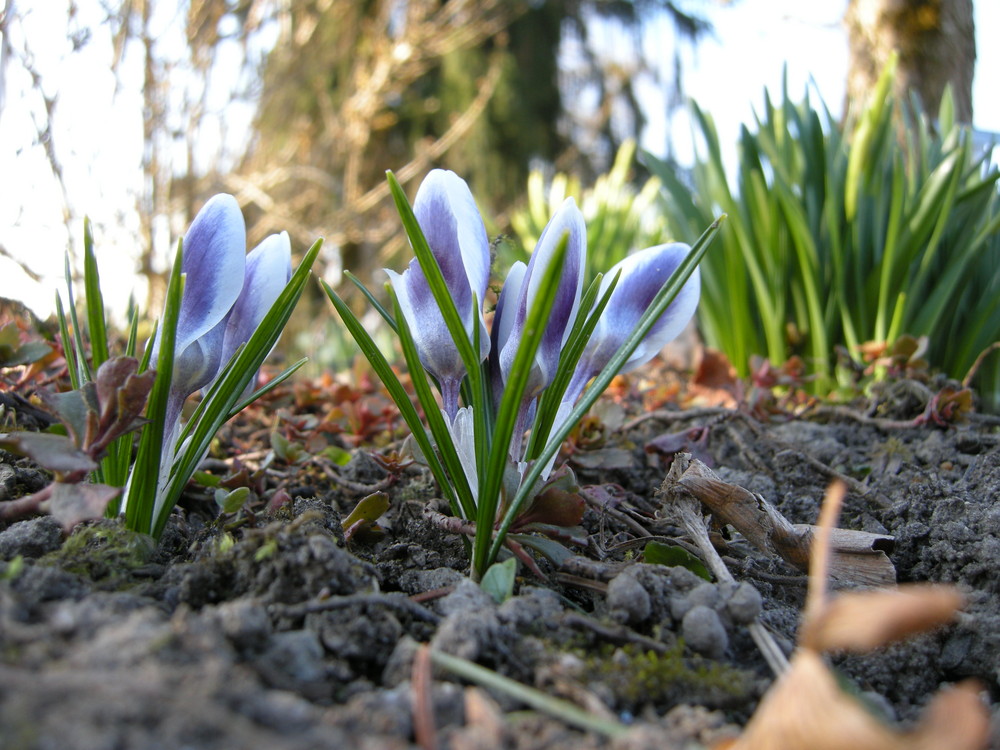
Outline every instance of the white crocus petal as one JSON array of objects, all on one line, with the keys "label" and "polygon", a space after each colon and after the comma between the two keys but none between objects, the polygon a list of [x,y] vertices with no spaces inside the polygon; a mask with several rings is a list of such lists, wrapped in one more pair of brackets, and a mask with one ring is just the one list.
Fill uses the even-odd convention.
[{"label": "white crocus petal", "polygon": [[[490,341],[481,310],[488,282],[489,262],[489,243],[485,228],[466,183],[451,172],[433,170],[422,183],[414,202],[414,213],[435,260],[467,334],[472,338],[477,324],[480,343],[480,362],[489,355]],[[446,413],[453,419],[458,407],[458,394],[466,369],[439,307],[431,292],[423,270],[415,257],[401,275],[386,269],[399,303],[401,312],[410,329],[421,363],[438,380]]]},{"label": "white crocus petal", "polygon": [[[550,430],[550,436],[558,431],[566,421],[575,406],[575,401],[564,400],[559,405]],[[540,476],[541,481],[545,481],[551,473],[556,459],[559,455],[559,451],[555,451],[546,464]]]},{"label": "white crocus petal", "polygon": [[543,231],[527,267],[509,332],[500,355],[500,365],[504,381],[508,379],[521,340],[526,319],[535,301],[546,272],[563,237],[568,239],[561,277],[549,319],[542,334],[542,338],[535,356],[527,392],[529,396],[536,395],[552,381],[566,339],[575,319],[579,305],[586,257],[586,228],[583,216],[572,198],[567,198]]},{"label": "white crocus petal", "polygon": [[245,276],[242,290],[227,319],[222,347],[221,364],[226,365],[239,346],[247,342],[256,330],[291,278],[291,255],[290,240],[286,231],[268,237],[247,255]]},{"label": "white crocus petal", "polygon": [[[479,316],[482,323],[482,304],[489,281],[490,267],[489,241],[483,220],[467,183],[452,171],[436,169],[430,172],[420,186],[414,204],[414,213],[442,270],[445,280],[453,294],[465,292],[457,289],[464,284],[459,274],[446,272],[441,256],[453,256],[452,242],[458,242],[458,253],[464,272],[464,282],[479,301]],[[454,227],[442,224],[437,218],[447,214],[454,218]],[[460,313],[465,320],[467,308],[458,307]]]},{"label": "white crocus petal", "polygon": [[[605,368],[620,347],[636,327],[640,319],[660,290],[688,254],[690,247],[682,243],[671,243],[648,248],[627,257],[610,269],[602,281],[600,295],[604,294],[617,273],[621,270],[621,276],[589,341],[566,395],[575,398],[589,379]],[[628,372],[648,362],[670,341],[680,334],[694,314],[700,295],[700,274],[697,268],[619,371]]]},{"label": "white crocus petal", "polygon": [[[196,216],[184,238],[182,268],[185,280],[178,317],[171,389],[181,400],[206,384],[215,376],[220,361],[223,321],[240,294],[245,271],[245,224],[237,202],[231,195],[221,194],[210,199]],[[153,368],[158,359],[160,339],[158,335],[154,341],[151,361]]]},{"label": "white crocus petal", "polygon": [[[635,327],[652,300],[690,252],[690,247],[682,243],[671,243],[652,247],[623,259],[609,273],[610,278],[621,268],[622,276],[598,325],[596,333],[611,340],[620,339],[618,346]],[[700,272],[697,268],[624,365],[619,372],[628,372],[648,362],[668,343],[679,335],[695,313],[700,296]]]},{"label": "white crocus petal", "polygon": [[418,261],[415,257],[402,274],[385,269],[397,298],[401,312],[410,329],[421,363],[439,381],[460,381],[465,374],[465,368],[439,308],[430,291]]},{"label": "white crocus petal", "polygon": [[474,415],[472,406],[467,406],[458,409],[453,420],[445,414],[446,422],[454,445],[470,487],[473,497],[478,497],[478,475],[476,461],[476,452],[474,426]]},{"label": "white crocus petal", "polygon": [[498,298],[495,310],[491,335],[493,346],[496,351],[501,351],[507,340],[513,327],[515,313],[515,307],[520,296],[520,291],[527,268],[526,264],[520,261],[515,261],[510,268]]},{"label": "white crocus petal", "polygon": [[228,313],[239,296],[243,285],[246,256],[246,232],[245,223],[236,199],[232,195],[220,194],[210,199],[196,216],[184,238],[182,272],[186,276],[177,329],[176,350],[180,353],[191,343],[215,327]]}]

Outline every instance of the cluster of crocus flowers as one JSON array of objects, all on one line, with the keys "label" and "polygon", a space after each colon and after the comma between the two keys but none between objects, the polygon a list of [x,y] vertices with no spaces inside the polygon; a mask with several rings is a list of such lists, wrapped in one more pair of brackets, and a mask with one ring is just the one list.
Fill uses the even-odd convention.
[{"label": "cluster of crocus flowers", "polygon": [[[564,248],[561,271],[551,311],[534,356],[509,449],[509,459],[524,468],[522,446],[541,395],[555,380],[565,345],[579,313],[586,265],[586,227],[582,214],[571,197],[565,201],[544,230],[528,263],[514,263],[501,289],[488,338],[483,313],[483,302],[489,278],[490,248],[485,226],[466,183],[451,171],[435,170],[428,175],[416,195],[413,211],[471,340],[479,325],[480,362],[488,361],[494,405],[500,402],[525,334],[525,325],[543,279],[558,251]],[[654,246],[626,257],[604,276],[599,294],[603,295],[617,282],[563,393],[560,414],[564,419],[591,379],[605,368],[638,325],[646,309],[691,249],[682,242]],[[459,404],[459,391],[467,369],[416,258],[402,274],[388,271],[401,311],[411,331],[422,364],[438,381],[445,413],[470,484],[474,484],[471,416]],[[669,341],[677,336],[693,315],[701,291],[697,269],[621,369],[631,370],[647,362]]]},{"label": "cluster of crocus flowers", "polygon": [[[167,428],[176,431],[184,403],[190,395],[207,386],[215,379],[239,347],[247,342],[291,277],[291,254],[289,237],[286,232],[269,236],[247,255],[246,248],[246,230],[243,216],[234,196],[219,193],[208,201],[194,219],[183,240],[182,273],[185,279],[177,325],[174,360],[166,423]],[[160,337],[153,344],[151,367],[155,368],[159,353]]]},{"label": "cluster of crocus flowers", "polygon": [[[190,396],[200,390],[207,390],[224,372],[237,350],[248,342],[292,277],[290,240],[286,232],[269,236],[247,255],[246,248],[246,226],[237,201],[232,195],[220,194],[210,199],[195,217],[182,241],[181,272],[184,282],[177,318],[173,362],[169,391],[166,400],[159,476],[153,513],[157,518],[166,503],[165,493],[175,457],[184,447],[178,445],[184,404]],[[162,337],[158,335],[152,345],[150,367],[155,369],[160,358]],[[256,374],[241,396],[249,396],[256,379]]]}]

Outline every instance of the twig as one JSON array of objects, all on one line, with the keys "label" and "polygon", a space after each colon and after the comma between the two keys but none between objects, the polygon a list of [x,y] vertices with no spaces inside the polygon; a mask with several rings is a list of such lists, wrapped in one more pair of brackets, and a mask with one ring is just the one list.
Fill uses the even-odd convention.
[{"label": "twig", "polygon": [[613,518],[629,528],[638,536],[643,537],[651,536],[651,532],[632,518],[623,512],[609,506],[593,496],[584,489],[579,494],[586,502],[600,512]]},{"label": "twig", "polygon": [[425,750],[437,750],[437,737],[433,707],[432,678],[430,648],[425,644],[418,647],[414,657],[412,668],[411,690],[414,732],[414,737],[418,745]]},{"label": "twig", "polygon": [[875,427],[883,431],[893,431],[907,429],[914,429],[924,426],[925,423],[916,419],[906,420],[899,420],[871,417],[844,406],[831,406],[819,405],[810,410],[810,414],[816,416],[837,417],[851,420],[861,424]]},{"label": "twig", "polygon": [[642,414],[623,424],[620,431],[626,432],[649,420],[656,420],[667,422],[683,421],[715,416],[727,416],[739,413],[735,410],[722,407],[701,407],[680,411],[656,410]]},{"label": "twig", "polygon": [[437,624],[442,619],[435,613],[401,593],[388,592],[383,593],[357,594],[333,597],[320,600],[313,600],[298,604],[288,605],[272,605],[271,609],[273,613],[293,619],[302,617],[308,614],[335,610],[337,609],[370,606],[383,606],[400,611],[422,621]]},{"label": "twig", "polygon": [[978,371],[986,357],[992,352],[1000,348],[1000,340],[989,345],[979,354],[974,362],[961,382],[963,387],[968,387]]}]

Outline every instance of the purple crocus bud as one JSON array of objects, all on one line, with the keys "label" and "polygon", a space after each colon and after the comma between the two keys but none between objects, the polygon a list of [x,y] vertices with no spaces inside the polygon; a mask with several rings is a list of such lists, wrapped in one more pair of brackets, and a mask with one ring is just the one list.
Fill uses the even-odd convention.
[{"label": "purple crocus bud", "polygon": [[526,319],[538,293],[538,289],[562,238],[567,236],[567,246],[561,277],[549,320],[542,335],[529,378],[526,397],[531,399],[544,389],[554,378],[563,345],[572,327],[579,306],[586,255],[586,228],[583,216],[572,198],[567,198],[543,231],[525,271],[506,283],[503,292],[507,294],[507,283],[514,281],[518,287],[516,296],[512,293],[509,301],[513,309],[507,309],[508,302],[505,298],[498,340],[500,347],[500,369],[503,381],[507,381],[521,340]]},{"label": "purple crocus bud", "polygon": [[[472,338],[475,324],[480,326],[480,362],[489,354],[490,341],[483,317],[482,304],[489,280],[490,260],[489,241],[483,221],[467,184],[452,171],[432,170],[421,184],[413,205],[414,213],[439,267],[468,335]],[[445,411],[453,420],[457,412],[459,387],[467,371],[418,261],[415,257],[402,275],[386,269],[399,302],[402,313],[410,329],[422,364],[438,380]]]},{"label": "purple crocus bud", "polygon": [[291,278],[291,253],[289,236],[286,231],[268,237],[246,256],[246,269],[242,289],[237,300],[226,318],[221,350],[220,366],[224,366],[232,357],[237,348],[248,341]]},{"label": "purple crocus bud", "polygon": [[[640,319],[664,284],[679,266],[691,249],[687,244],[671,243],[651,247],[633,254],[618,262],[603,278],[598,296],[603,295],[620,269],[621,275],[585,349],[566,394],[567,399],[574,401],[589,380],[603,370],[626,339],[636,327]],[[620,373],[630,371],[649,361],[670,341],[678,336],[694,314],[700,295],[700,276],[697,268],[621,369]]]},{"label": "purple crocus bud", "polygon": [[[246,255],[246,232],[244,220],[237,201],[231,195],[219,194],[210,199],[197,214],[183,240],[182,271],[185,281],[178,317],[170,398],[168,405],[167,425],[173,424],[180,415],[180,408],[187,397],[212,380],[220,365],[225,318],[241,293],[245,273]],[[153,344],[151,367],[155,367],[161,339],[158,335]]]}]

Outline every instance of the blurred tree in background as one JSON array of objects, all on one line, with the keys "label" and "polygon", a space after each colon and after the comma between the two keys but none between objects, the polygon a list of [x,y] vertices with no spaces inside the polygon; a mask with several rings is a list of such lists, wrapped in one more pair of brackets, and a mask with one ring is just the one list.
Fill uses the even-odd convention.
[{"label": "blurred tree in background", "polygon": [[[685,107],[678,45],[657,47],[642,56],[650,22],[669,17],[680,38],[694,43],[710,29],[703,17],[729,0],[51,0],[51,6],[0,0],[0,114],[17,113],[3,85],[14,69],[34,92],[16,102],[36,134],[32,148],[42,151],[60,191],[70,247],[80,240],[70,229],[89,201],[75,198],[64,179],[75,153],[58,123],[64,91],[38,51],[61,42],[63,63],[93,48],[109,49],[118,90],[141,102],[142,157],[133,181],[116,193],[136,199],[95,224],[95,234],[126,233],[137,271],[150,280],[147,308],[154,316],[162,304],[157,285],[176,239],[209,194],[222,190],[236,194],[245,210],[252,244],[271,231],[288,229],[297,249],[325,236],[325,255],[316,266],[335,285],[342,265],[364,274],[390,263],[403,242],[385,187],[384,170],[391,167],[410,192],[433,165],[454,169],[468,179],[495,232],[507,230],[509,212],[523,206],[529,171],[570,174],[588,186],[609,169],[620,144],[641,134],[647,118],[662,116],[641,99],[637,83],[652,78],[668,95],[669,107]],[[853,55],[849,100],[861,101],[869,80],[863,73],[878,70],[892,48],[899,52],[900,81],[933,111],[946,77],[955,87],[959,116],[965,118],[975,52],[970,0],[848,0],[845,21]],[[32,273],[30,248],[0,247]],[[672,81],[656,77],[672,57]],[[646,175],[632,174],[637,186]]]},{"label": "blurred tree in background", "polygon": [[[531,163],[556,165],[592,176],[607,168],[621,140],[639,135],[645,117],[627,72],[606,67],[588,39],[591,25],[612,18],[638,37],[643,19],[655,12],[667,12],[691,39],[706,29],[706,23],[676,3],[663,0],[550,0],[532,3],[503,0],[295,0],[280,10],[281,33],[264,66],[254,142],[235,175],[225,178],[223,186],[237,193],[242,204],[258,206],[252,237],[289,227],[300,243],[321,235],[330,243],[328,259],[358,269],[388,259],[403,244],[385,184],[384,171],[391,167],[404,185],[413,185],[433,166],[449,167],[466,177],[487,213],[499,216],[521,197]],[[559,59],[570,37],[578,43],[582,64],[569,75]],[[597,111],[581,113],[578,103],[586,88],[592,87]],[[615,128],[614,109],[623,112],[627,126]]]},{"label": "blurred tree in background", "polygon": [[946,86],[952,86],[958,122],[972,123],[972,87],[976,56],[972,0],[851,0],[844,19],[849,35],[850,58],[847,79],[847,102],[861,105],[894,52],[899,57],[894,91],[897,101],[906,102],[912,94],[916,96],[924,112],[937,112]]}]

